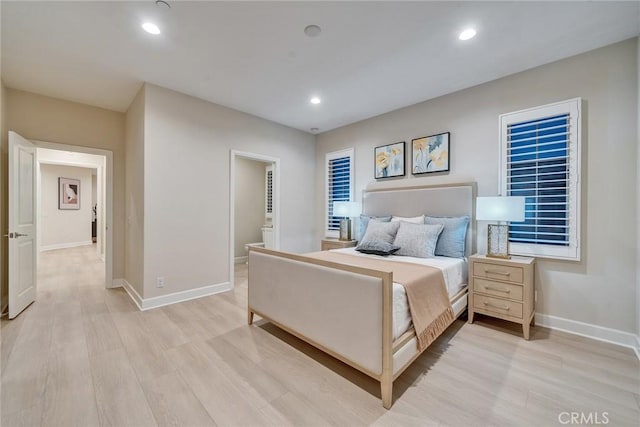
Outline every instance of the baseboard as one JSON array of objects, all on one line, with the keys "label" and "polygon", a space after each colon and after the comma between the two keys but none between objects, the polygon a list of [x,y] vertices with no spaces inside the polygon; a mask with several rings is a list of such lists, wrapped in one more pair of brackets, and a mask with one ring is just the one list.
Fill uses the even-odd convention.
[{"label": "baseboard", "polygon": [[124,289],[136,305],[138,309],[142,311],[143,302],[142,298],[133,287],[126,279],[114,279],[113,282],[115,288],[120,286],[124,288]]},{"label": "baseboard", "polygon": [[226,282],[202,287],[155,297],[147,298],[142,298],[131,284],[125,279],[114,279],[113,283],[115,287],[122,286],[140,310],[144,311],[190,300],[212,295],[230,290],[232,289],[231,282]]},{"label": "baseboard", "polygon": [[40,250],[41,252],[53,250],[70,248],[88,245],[92,245],[92,243],[89,239],[88,241],[76,242],[64,243],[42,246],[40,246]]},{"label": "baseboard", "polygon": [[110,288],[115,288],[122,287],[126,286],[124,284],[125,280],[123,279],[113,279],[112,281],[112,285],[107,287]]},{"label": "baseboard", "polygon": [[615,344],[633,349],[640,360],[640,336],[627,332],[572,320],[544,314],[535,313],[535,324],[541,326],[597,340]]},{"label": "baseboard", "polygon": [[234,260],[234,264],[243,264],[247,262],[248,256],[241,256],[239,257],[235,257]]}]

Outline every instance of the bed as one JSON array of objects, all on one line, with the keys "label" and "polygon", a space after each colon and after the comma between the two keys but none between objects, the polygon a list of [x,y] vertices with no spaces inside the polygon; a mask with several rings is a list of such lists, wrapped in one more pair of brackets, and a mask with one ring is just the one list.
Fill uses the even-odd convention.
[{"label": "bed", "polygon": [[[407,307],[403,306],[402,286],[394,282],[393,272],[388,268],[366,267],[303,255],[261,248],[251,248],[249,254],[248,307],[248,324],[253,324],[254,314],[259,316],[380,382],[382,404],[387,409],[391,408],[393,382],[425,349],[419,350],[418,337],[407,316]],[[474,221],[476,186],[473,182],[442,185],[426,185],[415,187],[379,187],[369,188],[363,192],[363,213],[372,216],[390,215],[408,217],[426,214],[433,216],[468,216],[470,220],[466,236],[465,257],[455,259],[442,257],[425,260],[408,260],[402,257],[401,261],[434,264],[443,271],[448,297],[455,318],[467,308],[466,259],[475,249]],[[357,253],[352,248],[332,251],[355,257]],[[384,259],[392,263],[394,256]]]}]

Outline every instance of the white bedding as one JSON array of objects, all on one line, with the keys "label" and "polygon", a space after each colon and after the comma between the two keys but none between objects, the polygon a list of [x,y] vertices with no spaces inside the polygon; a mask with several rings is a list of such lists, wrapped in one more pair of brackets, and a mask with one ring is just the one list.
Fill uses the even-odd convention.
[{"label": "white bedding", "polygon": [[[392,255],[384,258],[383,260],[409,262],[439,268],[443,273],[445,284],[449,297],[453,297],[457,292],[467,284],[467,273],[468,271],[466,259],[437,256],[433,258],[419,258],[404,256],[396,256]],[[393,338],[394,340],[400,336],[410,328],[412,324],[408,303],[404,287],[400,284],[393,282]],[[355,248],[334,249],[333,251],[336,252],[372,258],[381,259],[379,256],[364,254],[356,251]]]}]

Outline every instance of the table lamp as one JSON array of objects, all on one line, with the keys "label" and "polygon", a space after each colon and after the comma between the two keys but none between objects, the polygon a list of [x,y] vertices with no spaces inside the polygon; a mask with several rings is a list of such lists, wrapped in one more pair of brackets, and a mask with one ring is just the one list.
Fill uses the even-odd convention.
[{"label": "table lamp", "polygon": [[476,197],[476,220],[498,221],[500,224],[489,224],[487,236],[487,256],[490,257],[509,259],[509,225],[502,222],[521,222],[525,220],[525,197],[514,196],[502,197]]},{"label": "table lamp", "polygon": [[340,221],[340,225],[339,240],[346,241],[352,240],[351,225],[351,218],[359,216],[362,208],[360,202],[341,201],[339,202],[333,202],[333,216],[339,217],[343,217]]}]

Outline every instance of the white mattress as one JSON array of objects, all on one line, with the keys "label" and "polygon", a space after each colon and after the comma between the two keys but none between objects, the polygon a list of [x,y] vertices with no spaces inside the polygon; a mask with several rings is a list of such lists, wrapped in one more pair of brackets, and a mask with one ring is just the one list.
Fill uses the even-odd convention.
[{"label": "white mattress", "polygon": [[[382,258],[388,261],[398,261],[407,262],[439,268],[443,273],[446,289],[450,298],[457,294],[459,290],[467,284],[468,268],[466,259],[445,257],[437,256],[433,258],[419,258],[404,256],[398,256],[392,255]],[[394,340],[400,336],[412,326],[412,322],[407,299],[404,287],[400,284],[393,282],[393,338]],[[342,249],[336,249],[332,251],[377,259],[381,259],[380,256],[364,254],[356,251],[355,248],[346,248]]]}]

